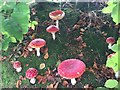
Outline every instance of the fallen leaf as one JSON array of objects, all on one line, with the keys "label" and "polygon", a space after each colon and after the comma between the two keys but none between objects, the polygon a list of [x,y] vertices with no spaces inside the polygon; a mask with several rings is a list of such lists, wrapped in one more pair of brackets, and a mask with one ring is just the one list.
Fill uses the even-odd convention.
[{"label": "fallen leaf", "polygon": [[46,68],[45,67],[45,63],[41,63],[40,65],[40,69]]},{"label": "fallen leaf", "polygon": [[42,81],[43,77],[44,76],[39,75],[38,74],[36,78],[38,82],[39,85]]},{"label": "fallen leaf", "polygon": [[82,28],[81,27],[80,31],[83,32],[86,30]]},{"label": "fallen leaf", "polygon": [[58,82],[54,85],[54,88],[58,89],[57,88],[59,84],[59,82]]},{"label": "fallen leaf", "polygon": [[3,56],[5,57],[1,56],[0,59],[0,61],[2,61],[6,59],[8,57]]},{"label": "fallen leaf", "polygon": [[98,68],[97,63],[94,61],[93,67],[96,69]]},{"label": "fallen leaf", "polygon": [[73,27],[73,29],[79,29],[80,27],[80,25],[75,24]]},{"label": "fallen leaf", "polygon": [[21,84],[21,80],[18,80],[16,84],[16,88],[19,88]]},{"label": "fallen leaf", "polygon": [[48,90],[50,89],[48,88],[53,88],[53,84],[49,84],[51,85],[47,86]]},{"label": "fallen leaf", "polygon": [[67,87],[68,83],[66,80],[64,81],[63,81],[62,85],[65,87]]},{"label": "fallen leaf", "polygon": [[46,54],[45,52],[44,59],[48,59],[49,57],[48,51]]}]

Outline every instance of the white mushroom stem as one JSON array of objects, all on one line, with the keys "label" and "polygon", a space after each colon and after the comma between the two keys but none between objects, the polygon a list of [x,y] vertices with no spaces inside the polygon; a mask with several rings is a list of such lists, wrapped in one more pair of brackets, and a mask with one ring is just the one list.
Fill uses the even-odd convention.
[{"label": "white mushroom stem", "polygon": [[20,72],[22,69],[22,67],[20,67],[15,69],[17,70],[15,71]]},{"label": "white mushroom stem", "polygon": [[109,44],[108,47],[108,49],[111,49],[112,48],[112,44]]},{"label": "white mushroom stem", "polygon": [[72,80],[71,78],[71,84],[74,85],[76,84],[76,81],[74,77]]},{"label": "white mushroom stem", "polygon": [[59,28],[59,20],[56,20],[56,27]]},{"label": "white mushroom stem", "polygon": [[117,79],[120,78],[120,71],[117,71],[115,74],[115,76]]},{"label": "white mushroom stem", "polygon": [[37,54],[37,56],[40,56],[40,48],[36,48]]},{"label": "white mushroom stem", "polygon": [[37,79],[33,78],[31,80],[30,78],[30,83],[33,84],[35,84],[36,80]]},{"label": "white mushroom stem", "polygon": [[55,40],[55,32],[50,33],[52,34],[53,40]]}]

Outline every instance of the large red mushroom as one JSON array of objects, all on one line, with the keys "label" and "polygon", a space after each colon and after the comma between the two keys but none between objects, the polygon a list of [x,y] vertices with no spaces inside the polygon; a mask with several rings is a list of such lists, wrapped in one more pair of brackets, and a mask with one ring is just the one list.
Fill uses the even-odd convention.
[{"label": "large red mushroom", "polygon": [[113,37],[109,37],[106,39],[106,43],[110,44],[108,45],[108,49],[111,49],[113,43],[114,45],[115,41],[115,38]]},{"label": "large red mushroom", "polygon": [[32,51],[32,48],[35,48],[37,52],[37,56],[40,56],[40,48],[46,45],[46,41],[44,39],[38,38],[39,39],[35,39],[30,42],[28,46],[28,50],[31,51]]},{"label": "large red mushroom", "polygon": [[47,27],[46,31],[52,34],[53,40],[55,40],[55,33],[59,31],[59,28],[58,27],[54,25],[49,25],[51,26]]},{"label": "large red mushroom", "polygon": [[30,83],[33,84],[35,84],[36,80],[35,77],[36,77],[38,73],[37,69],[33,68],[29,68],[26,72],[26,78],[30,79]]},{"label": "large red mushroom", "polygon": [[54,11],[53,11],[49,13],[49,17],[53,20],[56,20],[56,26],[59,27],[59,20],[61,20],[65,15],[65,13],[61,10],[56,10]]},{"label": "large red mushroom", "polygon": [[20,72],[22,70],[21,63],[22,62],[16,61],[14,62],[13,63],[13,68],[16,69],[17,72]]},{"label": "large red mushroom", "polygon": [[68,60],[64,60],[60,65],[59,63],[58,70],[58,74],[62,77],[67,79],[71,79],[71,84],[74,85],[76,84],[76,82],[75,78],[81,77],[81,75],[85,72],[86,66],[81,60],[75,59],[66,59]]}]

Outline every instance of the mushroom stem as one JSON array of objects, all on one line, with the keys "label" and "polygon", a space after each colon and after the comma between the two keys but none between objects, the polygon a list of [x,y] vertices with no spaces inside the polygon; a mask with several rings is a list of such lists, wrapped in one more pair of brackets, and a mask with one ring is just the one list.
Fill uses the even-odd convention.
[{"label": "mushroom stem", "polygon": [[111,49],[112,48],[112,44],[109,44],[108,47],[108,49]]},{"label": "mushroom stem", "polygon": [[115,74],[115,76],[117,79],[120,78],[120,71],[117,71]]},{"label": "mushroom stem", "polygon": [[20,67],[15,69],[17,70],[15,71],[20,72],[22,69],[22,67]]},{"label": "mushroom stem", "polygon": [[37,54],[37,56],[40,56],[40,48],[36,48]]},{"label": "mushroom stem", "polygon": [[72,80],[71,78],[71,84],[74,85],[76,84],[76,81],[74,77]]},{"label": "mushroom stem", "polygon": [[36,80],[37,79],[33,78],[31,80],[30,78],[30,83],[33,84],[35,84]]},{"label": "mushroom stem", "polygon": [[58,29],[59,27],[59,20],[56,20],[56,25]]},{"label": "mushroom stem", "polygon": [[51,35],[52,33],[53,40],[55,40],[55,33],[52,32]]}]

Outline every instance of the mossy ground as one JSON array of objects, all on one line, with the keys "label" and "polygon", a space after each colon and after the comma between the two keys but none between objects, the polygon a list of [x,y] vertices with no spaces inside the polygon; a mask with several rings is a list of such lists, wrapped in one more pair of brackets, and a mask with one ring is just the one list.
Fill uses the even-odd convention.
[{"label": "mossy ground", "polygon": [[[19,76],[25,76],[25,73],[28,68],[32,67],[36,68],[39,72],[40,75],[44,75],[47,69],[50,68],[50,70],[57,68],[57,63],[60,59],[62,61],[69,58],[76,58],[80,59],[86,63],[87,68],[92,67],[95,61],[97,64],[102,65],[106,63],[106,59],[107,57],[106,52],[108,53],[112,52],[107,49],[107,45],[105,41],[105,37],[112,36],[116,38],[117,40],[117,30],[114,29],[107,26],[101,26],[100,31],[102,32],[103,30],[106,34],[107,32],[107,36],[102,35],[104,34],[96,33],[96,29],[90,28],[92,29],[85,30],[83,35],[82,36],[83,42],[75,41],[75,37],[76,38],[80,36],[80,31],[79,29],[75,31],[72,28],[77,21],[79,15],[80,14],[73,9],[67,9],[69,8],[63,9],[66,11],[66,15],[63,20],[60,21],[60,32],[56,33],[56,40],[52,40],[51,34],[47,33],[45,30],[48,25],[44,24],[44,27],[42,24],[45,20],[49,20],[48,13],[49,15],[49,12],[59,8],[55,3],[54,7],[53,4],[47,3],[49,4],[44,4],[40,3],[32,7],[35,7],[37,11],[37,15],[32,17],[33,21],[36,16],[39,18],[39,23],[38,27],[34,32],[36,38],[44,38],[47,42],[46,48],[47,47],[48,47],[48,51],[49,57],[47,60],[43,59],[44,55],[42,52],[40,57],[37,57],[36,54],[37,53],[28,55],[26,58],[19,56],[16,60],[20,61],[22,64],[23,69],[21,73],[16,73],[16,72],[13,68],[11,63],[10,62],[11,60],[15,60],[13,59],[17,57],[13,55],[13,56],[10,60],[10,61],[5,60],[1,62],[0,62],[2,65],[2,83],[1,83],[3,88],[14,88],[16,87],[16,83],[19,78]],[[91,72],[89,71],[86,71],[82,76],[75,86],[75,87],[82,88],[87,84],[93,85],[94,87],[103,86],[104,82],[97,79],[96,80],[96,76]],[[22,81],[22,85],[19,87],[45,87],[51,83],[47,82],[45,83],[47,84],[38,84],[32,85],[30,84],[28,79]],[[11,44],[11,45],[7,51],[2,53],[4,57],[5,56],[8,56],[13,53],[12,52],[13,48],[17,45],[14,44]],[[40,70],[39,66],[41,62],[46,64],[46,66],[44,69]],[[81,48],[78,46],[82,46],[83,43],[84,42],[85,44],[86,42],[86,46],[85,48]],[[84,56],[80,57],[77,55],[81,53],[83,53],[83,55]],[[67,30],[69,27],[71,31],[68,33],[67,34]],[[58,87],[64,87],[60,83]],[[28,66],[25,65],[28,64]],[[69,79],[68,82],[70,82]]]}]

